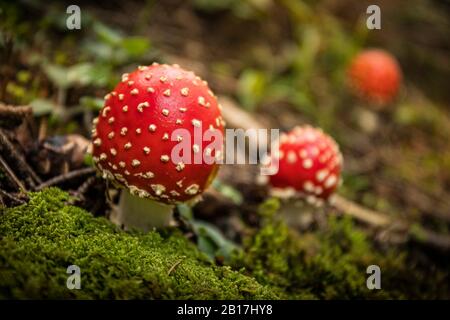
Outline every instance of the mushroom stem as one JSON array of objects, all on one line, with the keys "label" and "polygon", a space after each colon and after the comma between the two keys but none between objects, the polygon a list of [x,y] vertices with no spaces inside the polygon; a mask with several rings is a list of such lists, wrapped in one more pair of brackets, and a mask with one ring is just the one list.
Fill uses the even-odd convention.
[{"label": "mushroom stem", "polygon": [[141,198],[132,194],[126,190],[121,191],[118,209],[111,218],[113,222],[119,225],[123,225],[126,229],[135,228],[146,231],[156,228],[166,226],[169,224],[172,214],[174,206],[165,204],[146,198]]}]

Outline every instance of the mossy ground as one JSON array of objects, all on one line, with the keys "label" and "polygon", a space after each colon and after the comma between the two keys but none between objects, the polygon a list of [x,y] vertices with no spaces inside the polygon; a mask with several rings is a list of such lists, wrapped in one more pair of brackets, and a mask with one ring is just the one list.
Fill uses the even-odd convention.
[{"label": "mossy ground", "polygon": [[[283,222],[276,219],[276,203],[269,201],[262,207],[263,227],[246,240],[242,250],[234,259],[232,267],[215,265],[177,230],[169,229],[158,232],[143,233],[122,231],[103,218],[95,218],[80,208],[65,205],[69,195],[57,189],[51,188],[39,193],[30,194],[30,202],[17,208],[2,209],[0,220],[0,298],[164,299],[282,299],[391,298],[425,298],[448,297],[448,273],[441,270],[421,270],[404,255],[398,255],[395,251],[381,252],[375,249],[362,232],[356,230],[349,219],[330,219],[327,230],[299,235],[292,232]],[[378,264],[382,271],[382,290],[368,290],[366,286],[366,267],[371,264]],[[66,286],[68,265],[79,265],[81,272],[81,290],[69,290]]]},{"label": "mossy ground", "polygon": [[[255,280],[232,270],[228,267],[218,267],[210,264],[204,255],[176,231],[166,233],[150,232],[146,234],[122,232],[103,218],[94,218],[88,213],[76,207],[64,205],[68,195],[57,189],[49,189],[44,192],[31,194],[29,203],[16,208],[3,210],[0,226],[0,296],[4,298],[76,298],[125,299],[236,299],[250,298],[267,299],[280,297],[276,292],[261,285]],[[67,275],[66,270],[69,265],[78,265],[81,270],[81,290],[69,290],[66,286]],[[172,272],[168,271],[175,265]]]},{"label": "mossy ground", "polygon": [[[236,258],[237,265],[244,265],[260,283],[281,289],[289,298],[300,299],[428,299],[450,298],[449,273],[445,266],[421,265],[416,257],[408,256],[405,252],[394,248],[381,250],[368,240],[364,232],[356,228],[349,217],[339,219],[335,216],[330,216],[326,228],[301,234],[292,232],[276,215],[278,203],[273,199],[269,199],[259,208],[263,217],[263,226],[256,234],[245,241],[245,252]],[[369,265],[378,265],[381,270],[381,290],[369,290],[366,285],[367,275],[366,270]]]}]

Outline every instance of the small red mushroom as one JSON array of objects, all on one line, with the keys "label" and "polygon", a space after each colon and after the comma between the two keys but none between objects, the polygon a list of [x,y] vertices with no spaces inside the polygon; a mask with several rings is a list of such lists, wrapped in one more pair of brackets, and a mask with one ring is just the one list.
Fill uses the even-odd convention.
[{"label": "small red mushroom", "polygon": [[[329,198],[340,183],[340,176],[343,158],[335,141],[321,130],[310,126],[305,126],[301,127],[296,127],[288,133],[281,135],[279,145],[272,148],[271,157],[278,157],[278,173],[269,176],[269,182],[276,194],[295,195],[306,198],[309,203],[316,204],[320,204]],[[277,162],[272,159],[272,164]]]},{"label": "small red mushroom", "polygon": [[[171,157],[173,148],[182,141],[184,137],[173,134],[176,129],[185,129],[189,133],[191,158],[206,149],[210,142],[202,138],[206,131],[218,131],[223,137],[224,125],[216,96],[212,93],[207,84],[192,72],[186,71],[178,66],[154,63],[150,66],[142,66],[130,73],[122,75],[122,80],[113,91],[105,96],[105,105],[100,111],[99,117],[94,120],[93,138],[93,158],[96,166],[104,177],[127,189],[123,191],[119,206],[119,223],[129,226],[134,226],[146,224],[150,227],[165,224],[171,215],[173,204],[188,201],[200,195],[211,182],[218,170],[217,162],[185,163],[181,161],[175,162]],[[193,138],[195,129],[200,131],[202,136],[200,143]],[[222,144],[219,149],[208,151],[215,157],[220,157]]]},{"label": "small red mushroom", "polygon": [[401,81],[402,75],[400,67],[396,59],[392,55],[385,51],[377,49],[370,49],[362,52],[355,57],[351,62],[348,71],[348,75],[350,86],[357,95],[379,106],[383,106],[389,104],[397,96]]}]

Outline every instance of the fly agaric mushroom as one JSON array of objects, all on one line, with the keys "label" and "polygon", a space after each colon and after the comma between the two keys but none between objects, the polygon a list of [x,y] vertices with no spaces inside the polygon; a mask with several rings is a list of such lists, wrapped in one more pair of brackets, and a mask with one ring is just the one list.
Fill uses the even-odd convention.
[{"label": "fly agaric mushroom", "polygon": [[[184,137],[172,134],[177,129],[185,129],[189,134],[189,151],[192,156],[205,150],[209,144],[202,138],[200,143],[191,138],[196,130],[201,129],[202,136],[207,131],[217,131],[223,136],[224,124],[216,97],[209,88],[207,84],[192,72],[185,71],[177,65],[154,64],[150,66],[142,66],[130,73],[122,75],[122,80],[113,91],[106,95],[104,106],[95,120],[92,134],[93,144],[93,159],[97,168],[105,178],[126,189],[122,191],[117,214],[116,222],[127,227],[133,226],[145,229],[166,225],[170,219],[173,208],[173,204],[192,200],[200,195],[210,183],[217,173],[218,167],[217,161],[196,163],[175,162],[171,157],[172,150]],[[220,142],[220,148],[208,152],[214,157],[220,157],[222,146]]]},{"label": "fly agaric mushroom", "polygon": [[[296,127],[288,133],[281,135],[279,145],[274,146],[270,157],[278,157],[278,171],[273,175],[269,176],[269,183],[273,187],[272,192],[278,195],[289,196],[297,195],[306,199],[308,203],[319,205],[329,198],[335,190],[340,182],[340,175],[343,159],[336,142],[321,130],[310,126],[305,126],[301,127]],[[271,161],[271,163],[276,163],[277,161]]]},{"label": "fly agaric mushroom", "polygon": [[357,95],[374,103],[380,107],[389,103],[395,98],[398,93],[402,76],[400,67],[396,59],[390,53],[377,49],[370,49],[362,52],[353,59],[349,67],[348,72],[349,82],[351,87]]}]

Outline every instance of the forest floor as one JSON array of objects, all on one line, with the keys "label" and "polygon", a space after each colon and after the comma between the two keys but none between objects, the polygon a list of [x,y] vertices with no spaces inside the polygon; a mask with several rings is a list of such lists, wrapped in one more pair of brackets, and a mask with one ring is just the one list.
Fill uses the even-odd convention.
[{"label": "forest floor", "polygon": [[[315,6],[292,1],[225,1],[222,7],[212,0],[155,2],[132,1],[82,5],[83,25],[81,30],[68,32],[65,28],[65,8],[63,3],[42,5],[35,2],[3,4],[2,51],[0,70],[0,202],[11,212],[18,205],[26,205],[29,191],[41,191],[55,185],[76,197],[69,202],[97,216],[107,217],[118,196],[117,192],[96,175],[85,155],[93,119],[103,103],[102,98],[113,86],[122,73],[153,61],[177,63],[206,79],[225,107],[245,111],[244,123],[231,115],[228,124],[243,127],[254,124],[284,131],[301,124],[319,126],[334,137],[339,144],[345,160],[344,182],[339,191],[340,196],[369,210],[371,217],[388,219],[389,223],[380,225],[356,215],[353,222],[348,220],[346,211],[329,205],[318,209],[295,203],[279,203],[270,197],[268,189],[256,183],[256,167],[223,165],[216,182],[193,209],[183,206],[178,207],[177,223],[184,235],[219,266],[229,265],[236,270],[247,268],[246,274],[261,284],[275,287],[275,295],[294,298],[383,297],[449,297],[450,258],[450,133],[449,96],[446,80],[450,75],[448,32],[450,20],[444,4],[414,0],[416,10],[383,2],[383,32],[372,34],[360,26],[366,5],[358,1],[337,2],[324,0]],[[394,105],[377,111],[348,94],[345,72],[349,59],[362,48],[374,46],[390,50],[399,59],[404,75],[402,92]],[[386,296],[367,293],[358,287],[369,262],[390,268]],[[272,205],[279,209],[281,220],[264,217],[264,207]],[[290,248],[278,257],[272,240]],[[321,276],[331,280],[320,284],[311,280]],[[284,268],[298,263],[303,266],[290,272]],[[238,247],[241,254],[231,254]],[[336,270],[330,267],[337,259]]]}]

